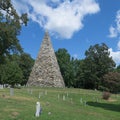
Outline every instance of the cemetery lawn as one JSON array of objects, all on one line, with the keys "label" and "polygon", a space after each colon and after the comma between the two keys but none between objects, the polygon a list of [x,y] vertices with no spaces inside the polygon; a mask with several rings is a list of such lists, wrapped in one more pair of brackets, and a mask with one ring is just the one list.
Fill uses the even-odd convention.
[{"label": "cemetery lawn", "polygon": [[[29,88],[14,89],[14,96],[10,96],[9,89],[7,88],[3,88],[5,89],[0,89],[0,120],[120,120],[120,94],[115,95],[113,93],[108,101],[102,99],[102,92],[90,90],[76,89],[71,89],[73,88],[68,89],[52,88]],[[37,119],[34,115],[36,108],[36,101],[40,101],[42,108],[42,114]],[[63,95],[64,97],[65,95],[64,100],[63,99]]]}]

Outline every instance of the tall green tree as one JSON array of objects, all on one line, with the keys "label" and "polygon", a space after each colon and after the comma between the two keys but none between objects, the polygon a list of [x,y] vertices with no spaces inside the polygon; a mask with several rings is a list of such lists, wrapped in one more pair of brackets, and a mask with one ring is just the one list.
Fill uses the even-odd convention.
[{"label": "tall green tree", "polygon": [[70,55],[67,50],[63,48],[64,49],[57,49],[59,50],[55,52],[59,66],[60,66],[60,70],[64,80],[66,86],[69,87],[73,86],[74,74],[73,67],[71,62],[71,58]]},{"label": "tall green tree", "polygon": [[27,82],[31,71],[34,63],[34,59],[28,54],[27,53],[23,53],[19,55],[15,54],[14,54],[9,57],[11,61],[12,61],[16,62],[22,71],[23,75],[23,79],[21,83],[21,85],[25,85]]},{"label": "tall green tree", "polygon": [[27,82],[31,71],[34,63],[34,59],[28,54],[26,53],[22,53],[24,54],[21,54],[19,63],[19,67],[20,67],[23,73],[23,79],[21,85],[26,85]]},{"label": "tall green tree", "polygon": [[13,62],[9,61],[5,64],[1,65],[2,69],[0,69],[0,74],[3,74],[1,75],[0,76],[1,80],[1,84],[8,84],[12,86],[10,87],[14,87],[16,83],[17,84],[21,84],[23,79],[23,72],[22,71],[16,62]]},{"label": "tall green tree", "polygon": [[3,61],[4,63],[4,58],[7,54],[8,55],[12,53],[15,53],[22,52],[22,50],[21,46],[17,37],[20,33],[22,25],[27,25],[27,20],[28,22],[27,15],[26,13],[21,15],[22,16],[19,16],[11,3],[11,0],[0,0],[0,65]]},{"label": "tall green tree", "polygon": [[76,65],[75,72],[76,73],[74,83],[75,83],[75,87],[80,88],[84,88],[85,74],[84,76],[85,66],[86,68],[84,61],[85,60],[75,60],[74,63],[75,65],[76,63],[75,67]]},{"label": "tall green tree", "polygon": [[112,71],[115,66],[115,63],[110,56],[110,53],[109,53],[107,45],[103,43],[104,44],[98,45],[100,44],[93,45],[95,46],[90,46],[90,47],[85,53],[86,56],[84,62],[85,67],[84,72],[84,80],[85,78],[84,82],[85,88],[89,88],[94,89],[94,88],[98,89],[101,84],[102,86],[102,77],[109,72]]},{"label": "tall green tree", "polygon": [[[34,61],[29,54],[25,53],[23,53],[19,55],[17,54],[10,55],[8,58],[6,55],[5,59],[6,63],[4,64],[0,64],[0,84],[6,84],[10,83],[10,80],[12,81],[14,80],[10,79],[11,80],[5,78],[8,77],[5,75],[9,74],[7,72],[8,70],[12,71],[10,70],[14,71],[13,70],[12,68],[14,68],[16,70],[17,68],[19,73],[21,70],[22,74],[22,78],[18,79],[19,80],[21,81],[17,82],[19,81],[14,81],[15,84],[20,83],[18,84],[25,85],[27,83],[29,75],[30,75],[31,70],[34,63]],[[13,67],[9,68],[11,64],[12,66],[13,64]],[[13,73],[17,74],[16,72]]]}]

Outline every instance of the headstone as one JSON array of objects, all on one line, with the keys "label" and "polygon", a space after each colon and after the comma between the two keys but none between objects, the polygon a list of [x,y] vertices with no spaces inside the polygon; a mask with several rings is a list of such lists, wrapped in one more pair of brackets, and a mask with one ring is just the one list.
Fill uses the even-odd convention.
[{"label": "headstone", "polygon": [[58,93],[58,101],[60,99],[60,95]]},{"label": "headstone", "polygon": [[82,98],[80,98],[80,102],[82,105],[83,101]]},{"label": "headstone", "polygon": [[33,86],[50,87],[59,87],[64,88],[65,86],[63,78],[61,74],[60,70],[54,50],[51,43],[50,37],[48,33],[49,32],[46,32],[42,43],[40,51],[34,65],[28,81],[27,84],[29,86]]},{"label": "headstone", "polygon": [[70,100],[71,100],[71,103],[74,103],[72,101],[72,97]]},{"label": "headstone", "polygon": [[48,115],[51,115],[51,112],[48,112]]},{"label": "headstone", "polygon": [[85,100],[84,105],[86,106],[87,105]]},{"label": "headstone", "polygon": [[40,99],[41,95],[40,91],[39,94],[38,98]]},{"label": "headstone", "polygon": [[14,94],[14,88],[10,88],[10,96],[13,96]]},{"label": "headstone", "polygon": [[67,91],[67,93],[67,98],[69,95]]},{"label": "headstone", "polygon": [[65,101],[65,95],[63,95],[63,101]]},{"label": "headstone", "polygon": [[45,92],[45,95],[47,95],[47,89]]},{"label": "headstone", "polygon": [[36,111],[35,116],[38,117],[39,117],[42,111],[42,109],[40,105],[40,102],[36,102]]},{"label": "headstone", "polygon": [[3,89],[3,85],[0,85],[0,89]]}]

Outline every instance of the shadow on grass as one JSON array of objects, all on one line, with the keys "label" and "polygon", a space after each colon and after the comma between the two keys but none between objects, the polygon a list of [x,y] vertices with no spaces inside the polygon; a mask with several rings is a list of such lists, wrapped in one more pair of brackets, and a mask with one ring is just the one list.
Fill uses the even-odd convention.
[{"label": "shadow on grass", "polygon": [[89,106],[98,107],[102,108],[106,110],[112,110],[110,111],[120,112],[120,104],[112,104],[106,103],[92,102],[87,102],[87,103]]}]

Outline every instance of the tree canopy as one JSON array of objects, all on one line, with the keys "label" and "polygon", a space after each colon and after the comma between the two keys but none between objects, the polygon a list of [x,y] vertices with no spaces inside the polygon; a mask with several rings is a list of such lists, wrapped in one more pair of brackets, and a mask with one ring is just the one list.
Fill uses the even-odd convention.
[{"label": "tree canopy", "polygon": [[10,54],[13,53],[22,52],[22,48],[17,37],[20,33],[22,25],[27,25],[27,21],[28,21],[27,15],[26,13],[21,15],[20,17],[18,14],[11,3],[11,0],[0,0],[0,63],[4,62],[4,58],[5,56]]},{"label": "tree canopy", "polygon": [[60,66],[60,70],[62,74],[65,84],[67,87],[71,87],[73,84],[74,77],[73,72],[73,67],[71,63],[71,60],[70,55],[67,50],[63,48],[64,49],[57,49],[59,50],[55,52],[58,62],[59,66]]},{"label": "tree canopy", "polygon": [[[87,51],[86,49],[85,55],[85,59],[80,60],[72,58],[66,49],[58,49],[58,51],[56,51],[56,55],[60,68],[61,72],[65,82],[65,85],[68,87],[86,88],[89,89],[99,89],[104,88],[104,75],[109,74],[107,73],[111,72],[115,70],[115,63],[109,53],[108,48],[106,44],[102,43],[103,44],[97,44],[92,46],[91,45]],[[119,66],[118,65],[117,70],[119,70]]]}]

